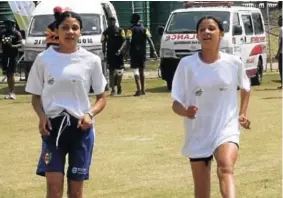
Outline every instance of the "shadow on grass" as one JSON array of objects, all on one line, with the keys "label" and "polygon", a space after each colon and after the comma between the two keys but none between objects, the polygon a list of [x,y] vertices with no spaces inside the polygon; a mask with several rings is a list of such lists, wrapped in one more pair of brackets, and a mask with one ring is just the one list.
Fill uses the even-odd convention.
[{"label": "shadow on grass", "polygon": [[160,87],[147,88],[146,91],[146,92],[153,93],[170,93],[170,92],[167,88],[166,86],[162,86]]},{"label": "shadow on grass", "polygon": [[[25,92],[25,84],[23,83],[17,83],[15,86],[15,91],[16,95],[29,95],[29,93]],[[4,95],[9,93],[9,90],[8,85],[2,84],[1,83],[0,90],[0,94]]]},{"label": "shadow on grass", "polygon": [[252,91],[280,91],[280,88],[279,90],[276,86],[275,88],[260,88],[262,89],[258,88],[257,88]]},{"label": "shadow on grass", "polygon": [[277,83],[281,83],[281,81],[279,80],[272,80],[272,82]]},{"label": "shadow on grass", "polygon": [[277,96],[279,97],[269,97],[261,98],[264,100],[269,100],[278,99],[282,99],[282,96]]}]

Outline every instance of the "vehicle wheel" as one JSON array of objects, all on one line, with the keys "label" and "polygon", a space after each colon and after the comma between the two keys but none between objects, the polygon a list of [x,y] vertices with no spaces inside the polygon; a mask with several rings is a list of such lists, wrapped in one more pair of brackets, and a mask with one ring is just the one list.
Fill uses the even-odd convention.
[{"label": "vehicle wheel", "polygon": [[170,79],[168,80],[166,80],[167,86],[167,88],[170,92],[172,88],[172,80]]},{"label": "vehicle wheel", "polygon": [[262,81],[263,75],[263,64],[261,59],[259,59],[258,62],[257,68],[257,72],[255,77],[251,78],[251,85],[260,85]]}]

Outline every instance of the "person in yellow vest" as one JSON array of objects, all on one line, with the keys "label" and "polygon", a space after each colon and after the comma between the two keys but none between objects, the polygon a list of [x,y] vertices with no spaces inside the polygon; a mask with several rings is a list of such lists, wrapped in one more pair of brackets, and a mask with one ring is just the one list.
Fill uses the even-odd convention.
[{"label": "person in yellow vest", "polygon": [[60,15],[63,10],[61,7],[57,6],[53,9],[54,15],[55,20],[50,24],[48,26],[46,30],[45,31],[46,39],[45,44],[46,42],[46,48],[47,48],[51,45],[58,45],[59,43],[59,41],[58,37],[55,32],[56,26],[56,21]]},{"label": "person in yellow vest", "polygon": [[136,84],[137,90],[134,95],[134,96],[138,96],[145,95],[145,77],[144,73],[146,57],[146,45],[147,41],[149,42],[150,46],[153,50],[153,54],[156,59],[158,58],[151,36],[150,31],[140,23],[140,18],[139,14],[135,13],[133,13],[131,20],[132,26],[127,30],[126,39],[122,47],[123,51],[129,47],[130,48],[129,52],[130,58],[130,65],[133,70],[134,75]]}]

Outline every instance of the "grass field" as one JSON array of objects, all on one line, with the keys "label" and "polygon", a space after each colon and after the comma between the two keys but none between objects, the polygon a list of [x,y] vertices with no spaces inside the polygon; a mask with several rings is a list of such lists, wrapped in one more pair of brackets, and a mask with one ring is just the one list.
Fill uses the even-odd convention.
[{"label": "grass field", "polygon": [[[134,91],[134,81],[124,81],[124,94],[120,97],[108,97],[107,106],[101,115],[97,116],[96,133],[96,146],[94,152],[91,170],[91,178],[85,185],[85,198],[193,198],[193,186],[189,161],[180,154],[180,150],[183,143],[183,128],[182,119],[172,113],[170,95],[166,90],[164,81],[156,79],[147,81],[147,95],[139,98],[131,97]],[[235,169],[235,174],[239,198],[282,198],[281,189],[282,125],[282,91],[277,89],[279,77],[277,73],[264,75],[264,84],[253,88],[248,115],[252,122],[252,130],[242,132],[239,156]],[[7,101],[2,99],[7,86],[0,84],[0,168],[0,198],[43,198],[45,190],[45,179],[35,175],[35,170],[39,156],[40,148],[40,137],[37,129],[38,121],[31,107],[30,100],[30,95],[26,95],[23,91],[23,84],[17,84],[18,99],[14,101]],[[214,161],[213,165],[212,198],[220,198]]]}]

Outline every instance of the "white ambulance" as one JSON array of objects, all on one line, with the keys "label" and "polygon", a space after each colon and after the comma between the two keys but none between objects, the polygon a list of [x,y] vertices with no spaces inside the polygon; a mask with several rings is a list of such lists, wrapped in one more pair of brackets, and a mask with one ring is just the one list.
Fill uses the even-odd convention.
[{"label": "white ambulance", "polygon": [[186,8],[173,11],[170,16],[165,27],[159,27],[158,31],[162,36],[160,50],[160,58],[161,58],[159,70],[160,70],[161,78],[167,82],[167,86],[169,90],[171,89],[172,81],[176,68],[181,58],[192,54],[200,50],[200,44],[197,39],[196,34],[196,26],[199,19],[205,16],[214,16],[220,18],[223,23],[225,31],[225,35],[220,45],[221,51],[239,56],[245,64],[248,77],[250,78],[253,85],[258,85],[261,83],[263,74],[267,66],[267,42],[263,17],[259,8],[234,6],[229,2],[220,2],[198,3],[184,3]]},{"label": "white ambulance", "polygon": [[[98,55],[103,59],[101,39],[102,32],[107,28],[107,18],[110,16],[114,16],[116,19],[118,27],[119,25],[117,17],[114,7],[109,1],[99,0],[101,1],[75,0],[47,0],[41,2],[37,5],[32,13],[31,20],[27,31],[25,36],[24,55],[24,59],[21,63],[25,66],[26,80],[30,68],[34,61],[37,55],[45,49],[45,36],[44,32],[47,27],[50,23],[54,21],[53,10],[54,7],[59,6],[63,8],[69,8],[73,11],[81,15],[83,26],[82,35],[78,42],[81,46],[90,51]],[[107,77],[107,71],[106,66],[107,65],[103,64],[103,72]]]}]

